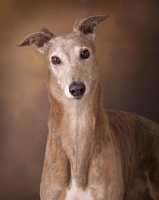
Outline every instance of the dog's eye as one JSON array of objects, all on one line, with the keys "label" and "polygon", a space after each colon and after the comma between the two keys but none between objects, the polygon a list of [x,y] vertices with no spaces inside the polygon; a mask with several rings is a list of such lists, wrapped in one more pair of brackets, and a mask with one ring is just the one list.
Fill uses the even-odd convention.
[{"label": "dog's eye", "polygon": [[81,58],[83,59],[87,59],[90,55],[90,54],[89,50],[85,49],[87,50],[82,51],[80,55]]},{"label": "dog's eye", "polygon": [[54,56],[51,58],[51,62],[55,65],[59,65],[61,62],[62,61],[58,58],[60,57]]}]

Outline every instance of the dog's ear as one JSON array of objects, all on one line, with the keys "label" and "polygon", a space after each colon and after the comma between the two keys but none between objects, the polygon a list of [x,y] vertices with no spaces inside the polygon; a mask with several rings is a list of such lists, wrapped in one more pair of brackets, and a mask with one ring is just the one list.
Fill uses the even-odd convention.
[{"label": "dog's ear", "polygon": [[53,33],[51,33],[48,29],[44,28],[40,29],[39,31],[32,34],[31,34],[19,43],[18,46],[32,46],[37,48],[37,50],[43,53],[44,53],[44,50],[45,44],[48,44],[49,40],[55,37]]},{"label": "dog's ear", "polygon": [[83,20],[76,20],[73,28],[73,32],[78,35],[82,35],[87,37],[88,38],[92,40],[94,40],[95,36],[95,31],[99,24],[108,17],[108,15],[105,15],[101,16],[92,16],[87,18]]}]

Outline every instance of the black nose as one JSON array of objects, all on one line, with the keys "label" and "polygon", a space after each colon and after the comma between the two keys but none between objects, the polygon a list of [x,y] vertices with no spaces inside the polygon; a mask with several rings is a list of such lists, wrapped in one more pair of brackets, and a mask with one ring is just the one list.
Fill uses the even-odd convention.
[{"label": "black nose", "polygon": [[85,92],[86,87],[84,87],[86,86],[82,83],[73,82],[69,87],[69,91],[71,95],[78,98],[82,96]]}]

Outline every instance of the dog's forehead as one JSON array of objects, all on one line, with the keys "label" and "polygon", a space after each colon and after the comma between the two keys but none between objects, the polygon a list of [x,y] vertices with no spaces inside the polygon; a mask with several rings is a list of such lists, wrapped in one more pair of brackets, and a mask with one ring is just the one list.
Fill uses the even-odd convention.
[{"label": "dog's forehead", "polygon": [[88,39],[85,37],[83,37],[77,36],[73,34],[68,34],[70,35],[59,36],[51,40],[51,46],[50,50],[52,51],[56,49],[60,49],[64,51],[68,51],[68,49],[74,49],[78,46],[80,48],[84,48],[82,47],[88,48],[92,48],[90,49],[94,50],[94,46],[93,42]]}]

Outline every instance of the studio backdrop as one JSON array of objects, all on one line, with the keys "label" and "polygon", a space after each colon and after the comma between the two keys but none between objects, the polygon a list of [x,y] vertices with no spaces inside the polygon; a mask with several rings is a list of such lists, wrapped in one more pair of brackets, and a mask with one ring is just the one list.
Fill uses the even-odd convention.
[{"label": "studio backdrop", "polygon": [[106,109],[117,109],[135,113],[149,118],[159,123],[159,1],[153,0],[75,0],[4,0],[0,2],[0,200],[39,200],[39,188],[48,130],[47,127],[47,122],[49,111],[49,104],[46,85],[46,79],[48,72],[43,55],[30,47],[17,47],[18,43],[29,34],[37,31],[44,27],[49,28],[56,36],[72,32],[73,23],[77,19],[82,19],[92,15],[98,15],[109,14],[108,18],[100,25],[97,31],[95,42],[96,46],[96,56],[100,70],[103,87],[104,101]]}]

